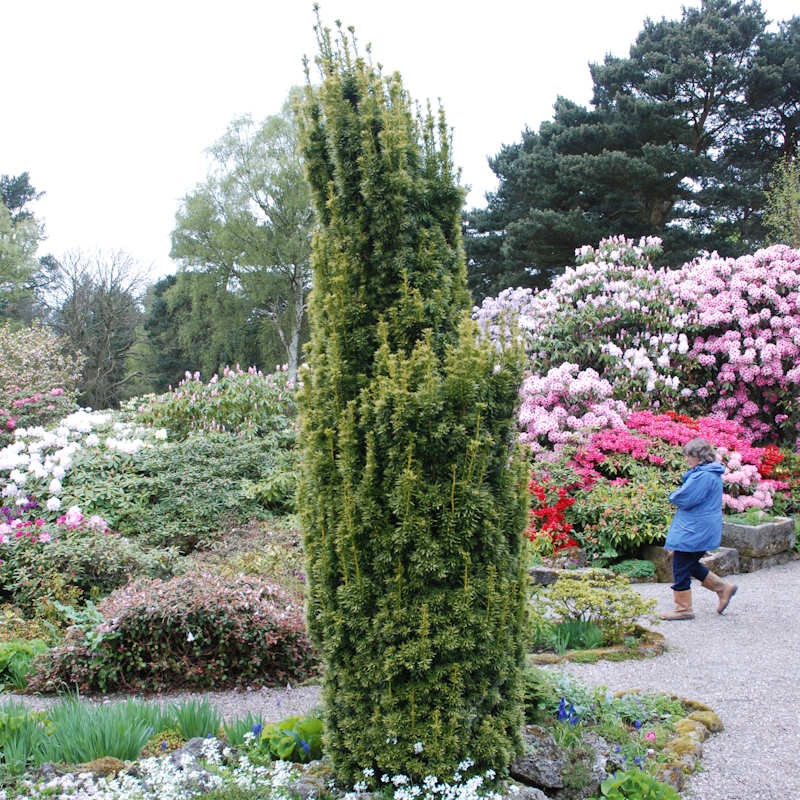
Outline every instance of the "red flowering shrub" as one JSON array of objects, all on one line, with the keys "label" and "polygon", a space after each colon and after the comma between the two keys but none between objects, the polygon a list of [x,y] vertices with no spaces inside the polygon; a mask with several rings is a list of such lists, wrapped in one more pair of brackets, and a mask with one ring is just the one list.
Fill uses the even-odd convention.
[{"label": "red flowering shrub", "polygon": [[573,529],[572,524],[566,521],[564,513],[575,501],[565,488],[539,483],[534,477],[529,484],[531,499],[530,519],[526,534],[541,555],[553,555],[566,548],[579,546],[570,535]]},{"label": "red flowering shrub", "polygon": [[279,587],[255,576],[226,577],[205,573],[192,573],[166,580],[140,581],[113,592],[97,606],[104,621],[87,628],[71,628],[62,645],[41,657],[28,687],[35,691],[54,691],[65,686],[85,691],[135,690],[150,691],[181,688],[204,689],[283,683],[289,680],[301,680],[311,675],[316,661],[305,627],[302,602]]}]

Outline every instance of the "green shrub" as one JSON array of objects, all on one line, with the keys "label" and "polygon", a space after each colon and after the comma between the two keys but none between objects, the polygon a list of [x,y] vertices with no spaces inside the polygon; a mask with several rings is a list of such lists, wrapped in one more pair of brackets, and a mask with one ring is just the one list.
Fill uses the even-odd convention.
[{"label": "green shrub", "polygon": [[30,670],[31,664],[35,656],[47,650],[47,644],[41,640],[24,640],[19,639],[0,642],[0,691],[9,687],[15,690],[24,689],[27,684],[27,676]]},{"label": "green shrub", "polygon": [[293,716],[285,719],[278,723],[268,723],[263,726],[259,738],[259,745],[268,748],[269,755],[274,759],[299,763],[305,763],[322,757],[322,744],[323,722],[321,716],[313,715],[311,716]]},{"label": "green shrub", "polygon": [[556,582],[548,586],[536,587],[532,595],[533,613],[541,615],[553,622],[580,620],[594,622],[603,633],[604,642],[609,645],[622,643],[626,635],[633,634],[640,618],[655,621],[656,600],[642,598],[630,585],[626,579],[603,570],[586,570],[581,572],[568,571],[561,574]]},{"label": "green shrub", "polygon": [[521,536],[526,524],[526,476],[517,446],[515,415],[522,376],[520,352],[487,347],[471,319],[460,220],[462,197],[451,163],[450,134],[442,113],[416,116],[398,74],[389,79],[349,48],[350,36],[343,31],[335,37],[319,26],[321,87],[309,87],[300,119],[304,154],[319,222],[312,253],[313,287],[309,302],[311,336],[302,397],[303,460],[298,504],[307,562],[309,625],[324,658],[326,752],[343,784],[365,779],[364,768],[372,768],[374,781],[401,773],[412,779],[451,774],[464,758],[474,759],[476,771],[509,764],[520,745],[519,680],[523,657],[524,607]]},{"label": "green shrub", "polygon": [[609,565],[609,569],[616,574],[625,576],[633,581],[650,579],[656,576],[655,565],[652,561],[637,559],[627,559],[620,562]]},{"label": "green shrub", "polygon": [[135,399],[128,405],[144,424],[168,429],[170,439],[184,439],[199,433],[223,432],[248,438],[261,438],[272,432],[282,431],[292,428],[296,411],[296,392],[293,378],[285,370],[265,375],[254,368],[244,371],[237,366],[234,370],[226,366],[221,376],[213,376],[208,383],[203,383],[198,373],[188,374],[174,390],[161,395]]},{"label": "green shrub", "polygon": [[9,642],[17,639],[26,640],[39,639],[49,644],[53,643],[62,636],[62,626],[55,620],[40,616],[27,618],[16,605],[4,602],[0,607],[0,642]]},{"label": "green shrub", "polygon": [[[92,508],[106,519],[112,529],[153,546],[173,546],[186,553],[198,546],[208,546],[228,526],[266,517],[270,508],[284,511],[292,507],[296,464],[293,431],[279,431],[255,441],[218,432],[195,436],[179,442],[164,442],[131,455],[114,451],[85,452],[75,460],[74,468],[64,481],[64,504]],[[266,484],[272,481],[271,503],[265,503]]]},{"label": "green shrub", "polygon": [[632,770],[619,771],[605,779],[601,785],[602,796],[593,800],[601,800],[605,798],[609,800],[680,800],[680,796],[675,789],[668,785],[659,781],[648,773],[640,769],[630,769]]},{"label": "green shrub", "polygon": [[77,606],[84,600],[104,595],[137,577],[167,577],[172,574],[177,555],[175,549],[144,548],[138,543],[115,533],[99,531],[83,526],[73,529],[58,525],[58,534],[48,542],[32,542],[23,538],[3,550],[4,561],[0,566],[0,599],[10,600],[23,612],[35,612],[43,602],[57,601]]},{"label": "green shrub", "polygon": [[581,491],[576,494],[576,503],[569,509],[569,518],[581,532],[576,535],[590,556],[596,554],[606,560],[632,555],[642,546],[663,541],[675,510],[668,500],[668,494],[677,482],[669,483],[671,473],[666,471],[635,467],[628,483],[597,482],[589,491]]},{"label": "green shrub", "polygon": [[70,628],[63,644],[34,661],[36,672],[28,683],[33,690],[54,691],[66,686],[84,691],[137,690],[150,691],[173,688],[207,689],[302,680],[313,673],[315,659],[305,629],[302,606],[279,587],[253,576],[226,577],[207,573],[192,573],[166,580],[139,581],[114,592],[97,606],[105,620],[88,628]]}]

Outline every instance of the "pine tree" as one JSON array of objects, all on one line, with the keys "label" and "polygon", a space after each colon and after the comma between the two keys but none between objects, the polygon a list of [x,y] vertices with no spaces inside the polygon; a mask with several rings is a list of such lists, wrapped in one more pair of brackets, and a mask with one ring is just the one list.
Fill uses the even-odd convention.
[{"label": "pine tree", "polygon": [[333,34],[317,25],[321,87],[308,86],[300,117],[305,161],[319,222],[312,252],[311,335],[302,402],[303,473],[299,500],[307,561],[309,626],[325,662],[326,747],[341,781],[354,782],[370,767],[376,775],[451,776],[458,763],[469,757],[478,768],[504,769],[519,746],[522,633],[524,604],[520,549],[526,514],[525,470],[516,443],[514,419],[521,376],[519,353],[496,351],[481,341],[471,319],[459,217],[463,196],[450,163],[450,134],[442,111],[422,113],[412,106],[397,73],[387,79],[359,52],[351,29]]}]

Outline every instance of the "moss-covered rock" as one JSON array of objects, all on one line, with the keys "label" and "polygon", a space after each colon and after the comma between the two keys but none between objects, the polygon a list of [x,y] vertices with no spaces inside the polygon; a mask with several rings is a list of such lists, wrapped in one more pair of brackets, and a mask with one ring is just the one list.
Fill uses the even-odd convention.
[{"label": "moss-covered rock", "polygon": [[697,721],[703,725],[706,729],[712,733],[717,733],[724,730],[724,726],[720,718],[711,709],[706,707],[706,709],[693,711],[688,717],[688,719]]},{"label": "moss-covered rock", "polygon": [[708,728],[700,722],[691,718],[685,718],[677,722],[674,727],[676,734],[695,739],[701,742],[706,740],[710,734]]}]

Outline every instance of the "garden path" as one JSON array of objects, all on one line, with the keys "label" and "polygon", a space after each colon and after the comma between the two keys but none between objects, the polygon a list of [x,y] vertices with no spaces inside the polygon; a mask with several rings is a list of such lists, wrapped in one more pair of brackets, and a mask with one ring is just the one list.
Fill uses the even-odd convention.
[{"label": "garden path", "polygon": [[[717,596],[694,583],[695,621],[663,622],[657,629],[667,637],[668,652],[658,658],[639,661],[570,664],[560,667],[589,685],[606,685],[610,690],[637,689],[670,692],[709,704],[722,719],[726,730],[705,742],[701,771],[692,776],[683,795],[687,800],[800,800],[800,672],[800,560],[785,565],[731,577],[740,589],[723,616],[715,614]],[[643,595],[659,599],[659,610],[667,610],[671,604],[671,592],[667,584],[635,584]]]}]

